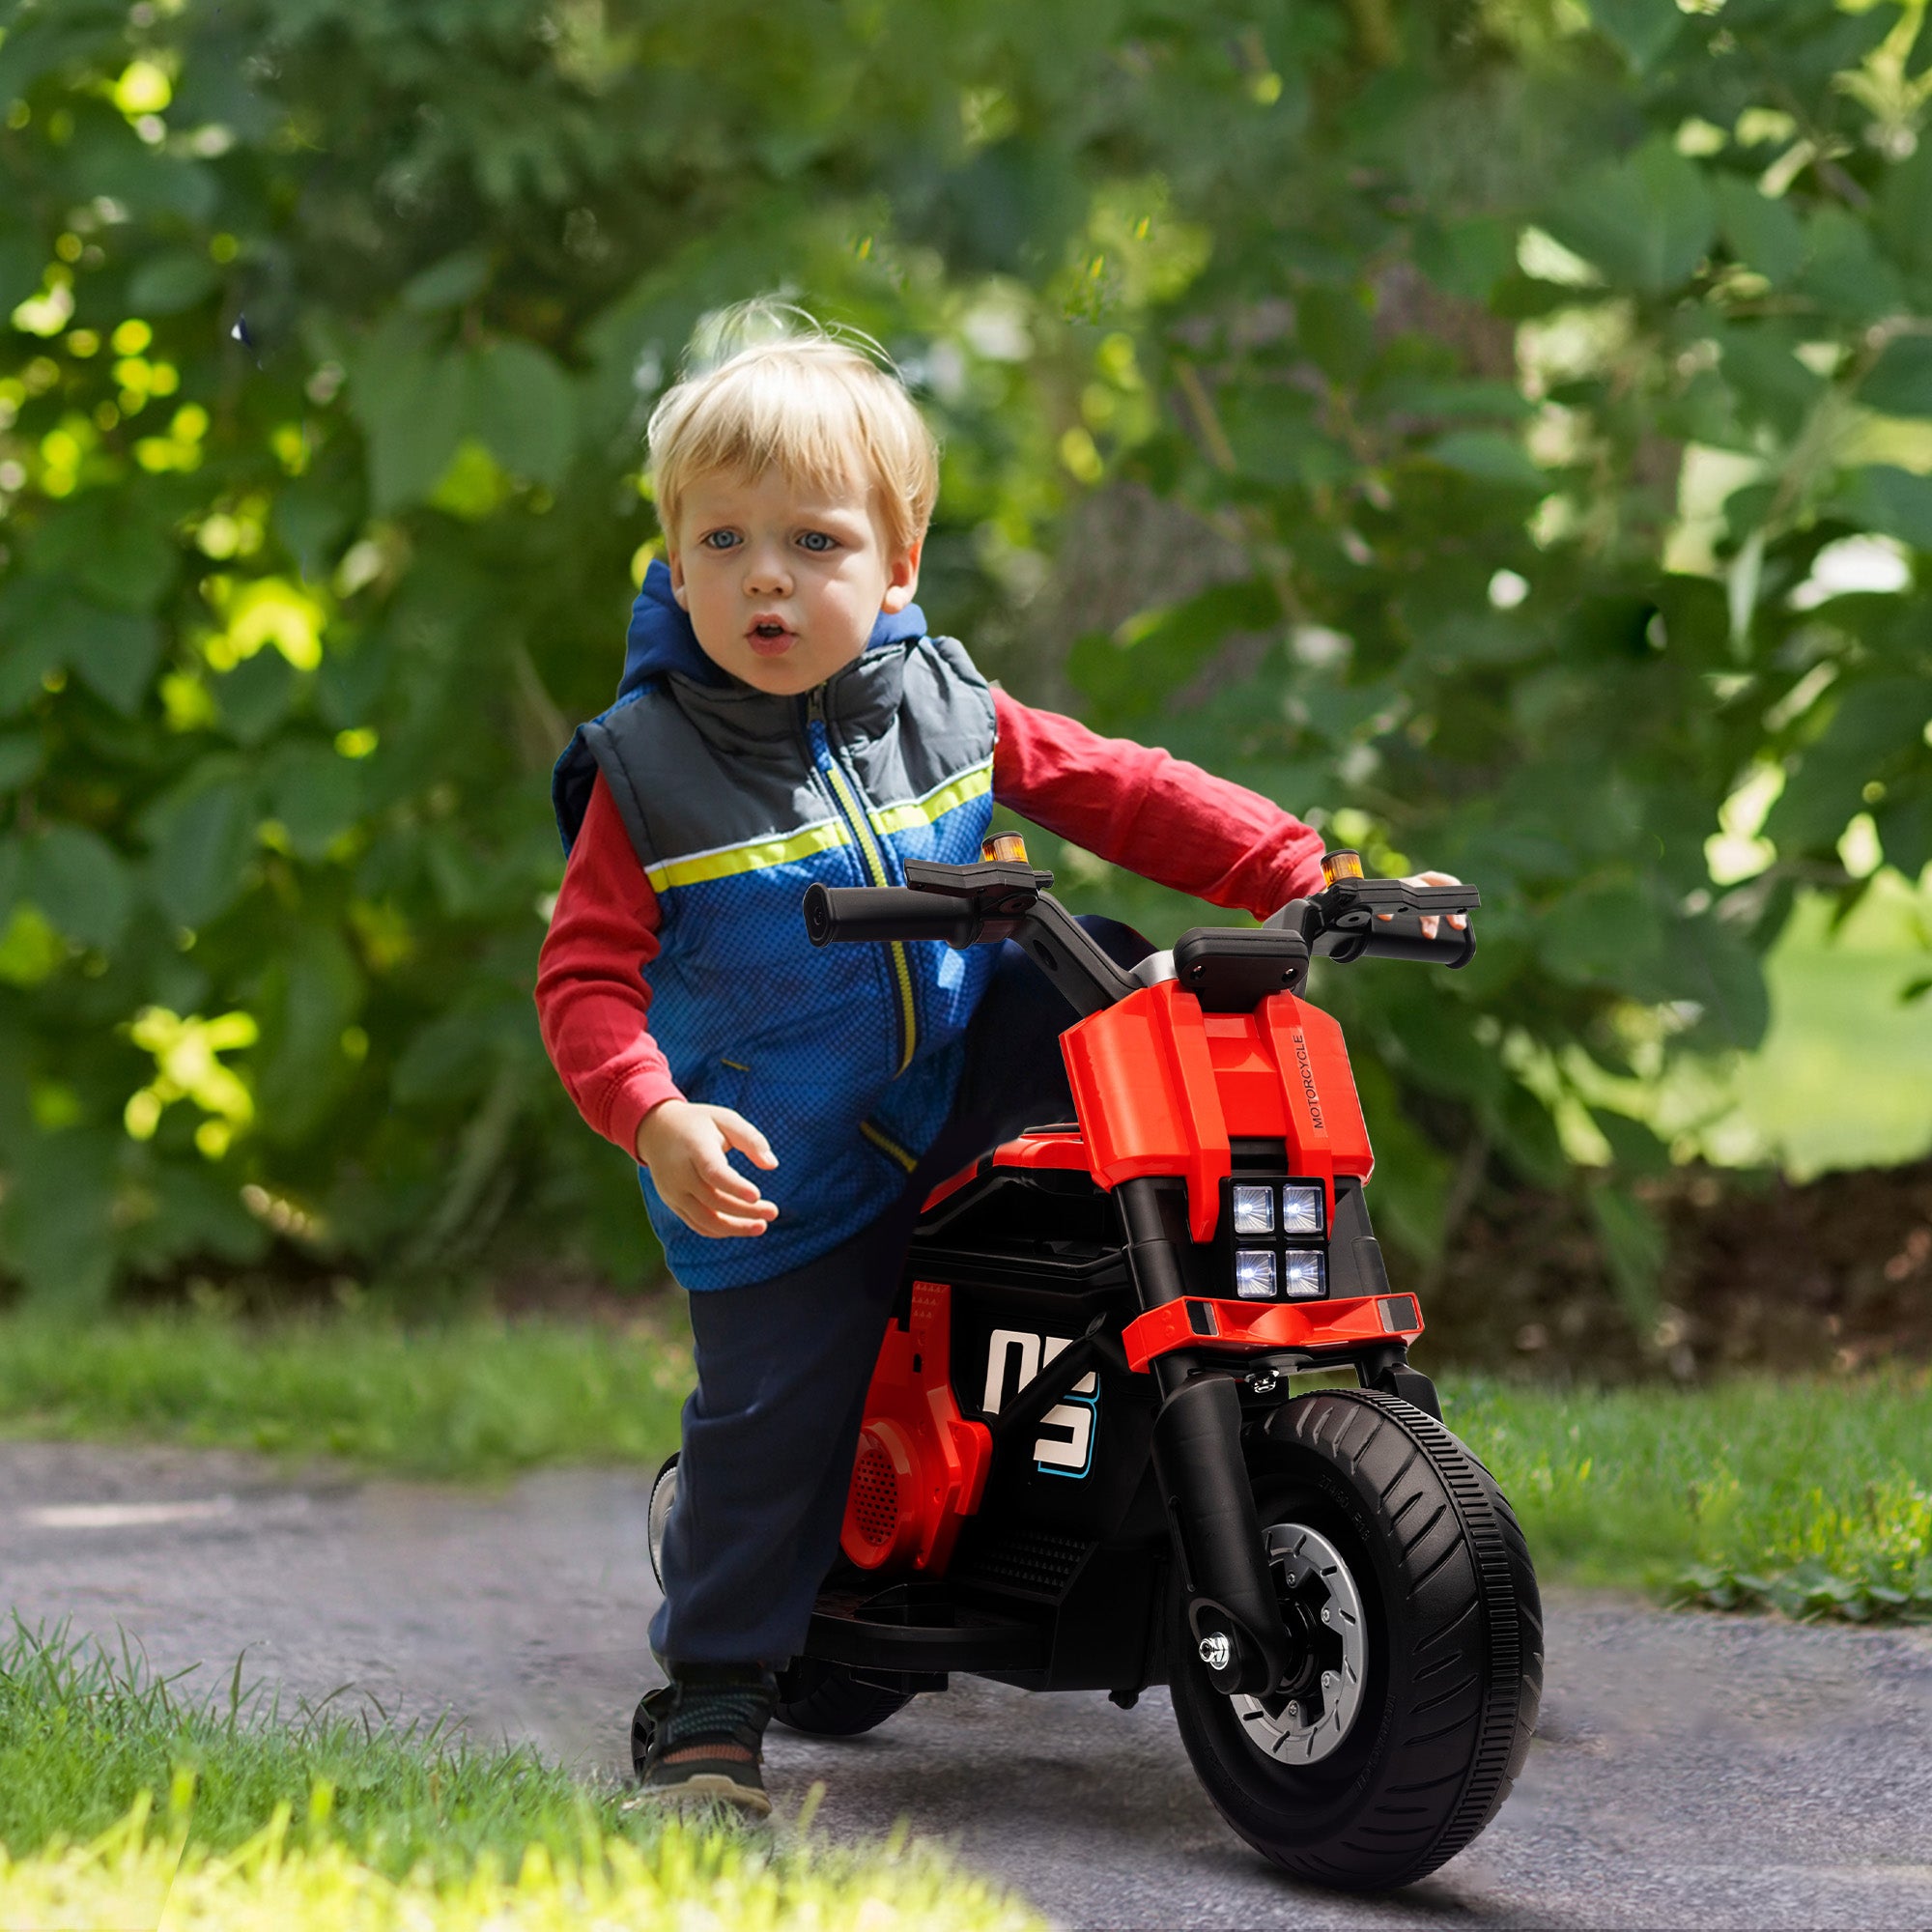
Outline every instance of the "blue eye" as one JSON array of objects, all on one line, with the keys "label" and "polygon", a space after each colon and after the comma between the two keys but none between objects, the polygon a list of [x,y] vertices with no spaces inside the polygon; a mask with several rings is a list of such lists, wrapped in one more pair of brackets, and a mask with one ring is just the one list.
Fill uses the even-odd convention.
[{"label": "blue eye", "polygon": [[837,540],[824,531],[806,531],[797,539],[801,547],[814,554],[824,554],[838,548]]},{"label": "blue eye", "polygon": [[722,529],[706,533],[699,541],[703,546],[719,551],[727,550],[737,546],[741,540],[736,532],[728,529]]}]

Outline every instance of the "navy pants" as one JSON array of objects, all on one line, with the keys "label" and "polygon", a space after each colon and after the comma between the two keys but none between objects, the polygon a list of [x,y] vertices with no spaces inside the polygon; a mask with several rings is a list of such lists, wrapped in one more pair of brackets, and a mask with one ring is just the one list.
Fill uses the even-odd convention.
[{"label": "navy pants", "polygon": [[[818,1589],[836,1554],[866,1396],[921,1205],[931,1188],[1025,1126],[1069,1120],[1073,1111],[1057,1037],[1076,1016],[1044,976],[1009,941],[967,1034],[965,1068],[952,1114],[901,1190],[864,1232],[819,1259],[764,1282],[689,1295],[698,1385],[684,1406],[677,1493],[662,1550],[666,1600],[650,1625],[653,1649],[671,1663],[786,1663],[801,1647]],[[1080,923],[1122,965],[1133,965],[1152,949],[1137,933],[1111,921],[1088,918]]]}]

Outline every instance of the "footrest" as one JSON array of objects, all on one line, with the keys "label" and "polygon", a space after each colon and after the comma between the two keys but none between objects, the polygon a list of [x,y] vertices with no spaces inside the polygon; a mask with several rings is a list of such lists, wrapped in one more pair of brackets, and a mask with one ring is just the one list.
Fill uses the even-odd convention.
[{"label": "footrest", "polygon": [[819,1660],[859,1669],[894,1672],[1014,1672],[1045,1668],[1049,1654],[1049,1632],[1044,1625],[963,1606],[931,1585],[901,1584],[877,1592],[829,1591],[818,1598],[808,1633],[804,1654]]}]

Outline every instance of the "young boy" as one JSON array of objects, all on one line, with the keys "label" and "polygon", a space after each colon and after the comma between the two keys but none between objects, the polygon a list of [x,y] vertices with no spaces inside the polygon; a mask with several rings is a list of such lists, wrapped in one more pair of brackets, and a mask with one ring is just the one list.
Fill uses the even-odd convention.
[{"label": "young boy", "polygon": [[[649,444],[667,557],[649,568],[634,611],[617,704],[580,731],[556,768],[555,802],[569,860],[541,960],[536,995],[547,1049],[586,1122],[637,1158],[650,1219],[690,1299],[698,1385],[684,1408],[678,1488],[662,1552],[666,1597],[650,1634],[670,1684],[646,1701],[657,1722],[644,1789],[768,1809],[758,1760],[779,1669],[796,1653],[837,1544],[866,1391],[918,1208],[927,1189],[1004,1137],[1071,1111],[1056,1037],[1070,1017],[1014,947],[957,952],[939,944],[810,947],[800,910],[809,884],[898,883],[905,860],[975,861],[995,799],[1087,849],[1170,886],[1262,917],[1320,885],[1321,837],[1265,800],[1156,751],[1108,739],[989,689],[956,640],[929,636],[913,597],[938,481],[934,440],[898,381],[860,349],[816,330],[746,349],[671,388],[651,417]],[[1101,939],[1129,962],[1148,949],[1115,926]]]}]

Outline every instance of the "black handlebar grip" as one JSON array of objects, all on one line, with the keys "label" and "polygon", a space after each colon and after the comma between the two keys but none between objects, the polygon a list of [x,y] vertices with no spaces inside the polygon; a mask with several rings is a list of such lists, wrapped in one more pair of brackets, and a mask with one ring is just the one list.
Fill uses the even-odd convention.
[{"label": "black handlebar grip", "polygon": [[804,895],[803,910],[808,935],[814,947],[836,942],[944,941],[961,947],[972,944],[981,923],[967,901],[906,888],[829,887],[814,883]]},{"label": "black handlebar grip", "polygon": [[1444,915],[1435,939],[1424,938],[1413,915],[1399,915],[1391,921],[1373,920],[1367,930],[1355,936],[1361,941],[1358,956],[1413,960],[1460,969],[1475,954],[1476,941],[1472,923],[1460,929],[1452,928]]}]

